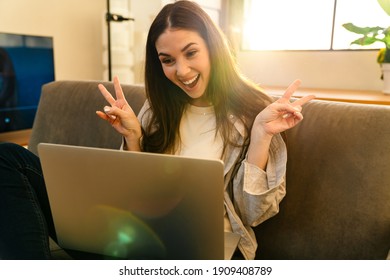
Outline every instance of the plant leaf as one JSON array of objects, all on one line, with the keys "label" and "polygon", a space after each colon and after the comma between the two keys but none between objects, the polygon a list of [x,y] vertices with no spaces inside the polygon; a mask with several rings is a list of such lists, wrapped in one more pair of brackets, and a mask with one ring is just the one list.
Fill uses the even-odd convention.
[{"label": "plant leaf", "polygon": [[375,43],[377,41],[381,41],[377,39],[372,37],[368,37],[364,36],[365,37],[362,37],[352,42],[351,43],[351,44],[355,44],[364,46],[365,45],[369,45]]},{"label": "plant leaf", "polygon": [[377,56],[377,62],[379,63],[383,63],[385,59],[386,50],[385,48],[381,48],[378,53]]},{"label": "plant leaf", "polygon": [[342,25],[345,28],[349,31],[354,33],[361,34],[365,35],[371,33],[376,34],[380,31],[384,32],[384,28],[378,26],[376,27],[359,27],[355,25],[352,23],[346,23]]}]

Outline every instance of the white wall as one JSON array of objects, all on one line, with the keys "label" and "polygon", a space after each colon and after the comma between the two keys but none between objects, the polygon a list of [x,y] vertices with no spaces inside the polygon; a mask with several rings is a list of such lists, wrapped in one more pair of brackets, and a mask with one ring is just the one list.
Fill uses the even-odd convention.
[{"label": "white wall", "polygon": [[376,60],[377,51],[308,51],[286,52],[255,52],[241,51],[237,54],[240,67],[246,76],[261,84],[275,86],[287,86],[294,80],[298,78],[302,80],[302,87],[317,88],[351,89],[358,90],[374,90],[381,91],[383,87],[383,82],[380,78],[381,74],[380,67]]},{"label": "white wall", "polygon": [[68,79],[87,79],[97,80],[102,79],[103,75],[102,54],[103,49],[102,42],[103,17],[106,10],[106,0],[0,0],[0,32],[4,32],[37,35],[54,37],[54,50],[56,77],[57,80]]}]

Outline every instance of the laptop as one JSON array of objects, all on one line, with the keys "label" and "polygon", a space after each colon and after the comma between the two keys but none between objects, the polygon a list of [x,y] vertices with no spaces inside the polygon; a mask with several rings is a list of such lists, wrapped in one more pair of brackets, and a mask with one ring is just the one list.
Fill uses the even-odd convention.
[{"label": "laptop", "polygon": [[201,159],[161,154],[132,152],[88,147],[41,143],[38,147],[59,246],[66,249],[96,254],[109,258],[130,259],[230,259],[237,247],[240,237],[232,233],[224,233],[223,218],[223,161],[217,160]]}]

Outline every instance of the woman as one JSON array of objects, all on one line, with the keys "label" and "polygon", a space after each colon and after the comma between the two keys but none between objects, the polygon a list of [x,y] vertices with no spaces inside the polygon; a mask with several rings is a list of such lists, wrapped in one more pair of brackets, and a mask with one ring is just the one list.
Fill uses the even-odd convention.
[{"label": "woman", "polygon": [[275,102],[255,85],[242,77],[238,71],[223,35],[204,11],[196,4],[189,1],[178,1],[164,7],[151,25],[146,45],[145,82],[147,101],[137,117],[124,98],[118,79],[114,77],[116,99],[100,84],[99,89],[110,105],[104,108],[104,112],[98,111],[98,116],[107,121],[123,136],[123,150],[142,151],[221,159],[225,162],[225,231],[232,231],[241,235],[239,249],[245,259],[254,259],[257,247],[257,243],[252,227],[277,214],[279,203],[285,195],[286,148],[280,133],[298,124],[303,118],[300,107],[314,97],[308,96],[292,103],[288,101],[301,82],[296,80],[287,90],[283,97]]},{"label": "woman", "polygon": [[[237,232],[242,236],[239,248],[246,260],[254,258],[257,244],[252,227],[277,213],[279,203],[285,193],[286,148],[279,133],[294,126],[302,120],[301,106],[314,97],[309,96],[290,104],[289,98],[299,85],[299,81],[294,82],[287,90],[283,97],[275,102],[239,74],[222,35],[204,11],[190,1],[178,1],[164,7],[151,26],[146,49],[145,85],[147,96],[147,101],[137,118],[124,97],[118,79],[114,79],[116,99],[100,84],[100,90],[111,106],[106,106],[103,112],[97,112],[98,116],[109,122],[123,137],[123,150],[165,153],[223,159],[225,166],[225,230]],[[0,259],[45,259],[51,257],[48,242],[48,235],[55,239],[55,232],[39,159],[32,153],[20,146],[6,143],[0,145],[0,250]]]}]

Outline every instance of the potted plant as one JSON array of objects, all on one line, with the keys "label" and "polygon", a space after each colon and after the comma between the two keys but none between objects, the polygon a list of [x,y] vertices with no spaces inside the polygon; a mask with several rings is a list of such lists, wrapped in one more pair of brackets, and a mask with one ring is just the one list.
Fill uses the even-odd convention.
[{"label": "potted plant", "polygon": [[[377,58],[377,62],[381,65],[382,75],[381,77],[384,81],[384,88],[383,92],[390,95],[390,26],[384,27],[377,26],[375,27],[361,27],[357,26],[352,23],[346,23],[342,25],[342,26],[349,31],[363,36],[350,43],[364,46],[366,45],[370,45],[376,42],[382,42],[385,46],[379,50]],[[377,1],[384,11],[390,16],[390,0],[377,0]]]}]

